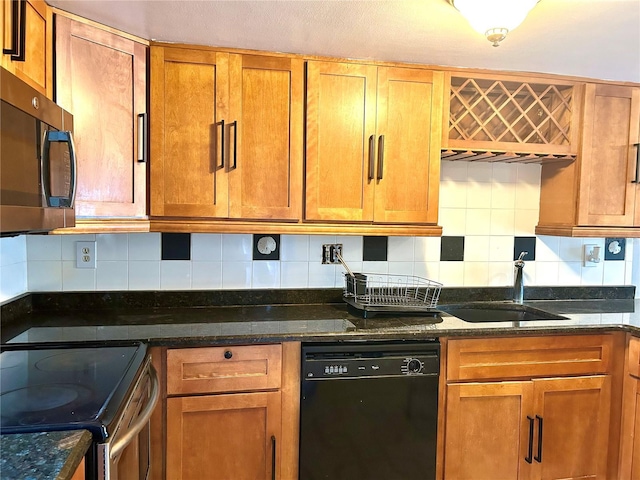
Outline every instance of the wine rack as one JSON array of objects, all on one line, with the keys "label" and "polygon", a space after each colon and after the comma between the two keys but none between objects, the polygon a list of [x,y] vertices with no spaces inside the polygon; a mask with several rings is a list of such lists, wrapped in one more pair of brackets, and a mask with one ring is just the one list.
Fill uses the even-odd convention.
[{"label": "wine rack", "polygon": [[443,141],[443,158],[485,161],[526,161],[569,160],[574,159],[577,152],[580,102],[578,85],[569,82],[547,83],[523,77],[507,77],[493,78],[481,75],[470,77],[451,75],[449,85],[448,110]]}]

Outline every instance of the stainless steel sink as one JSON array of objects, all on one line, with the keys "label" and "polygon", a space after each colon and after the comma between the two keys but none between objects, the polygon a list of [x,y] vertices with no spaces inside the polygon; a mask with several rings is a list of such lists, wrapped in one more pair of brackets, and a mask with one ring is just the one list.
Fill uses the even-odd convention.
[{"label": "stainless steel sink", "polygon": [[438,309],[446,313],[471,323],[489,322],[516,322],[529,321],[552,320],[566,320],[566,317],[552,313],[526,305],[504,302],[472,302],[470,303],[447,305],[440,305]]}]

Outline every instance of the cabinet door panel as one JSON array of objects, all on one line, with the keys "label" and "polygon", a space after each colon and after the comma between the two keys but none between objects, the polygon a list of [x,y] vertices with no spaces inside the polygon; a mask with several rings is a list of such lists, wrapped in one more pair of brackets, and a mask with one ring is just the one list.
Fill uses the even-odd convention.
[{"label": "cabinet door panel", "polygon": [[152,47],[151,52],[151,159],[151,214],[157,216],[212,217],[228,217],[228,180],[223,164],[221,130],[221,120],[228,121],[228,54],[206,51]]},{"label": "cabinet door panel", "polygon": [[465,479],[485,480],[506,479],[528,479],[531,471],[530,465],[524,459],[528,455],[529,439],[529,423],[527,416],[533,416],[533,401],[532,396],[533,386],[531,382],[504,382],[502,383],[489,383],[451,384],[447,388],[446,432],[444,477],[448,480]]},{"label": "cabinet door panel", "polygon": [[300,219],[302,188],[303,65],[301,60],[275,57],[231,54],[230,59],[230,120],[238,122],[228,128],[230,144],[229,186],[230,194],[230,216],[234,218],[295,220]]},{"label": "cabinet door panel", "polygon": [[74,137],[80,171],[76,199],[76,212],[77,216],[100,217],[139,217],[146,215],[146,164],[137,162],[135,153],[139,136],[142,132],[137,131],[137,115],[146,112],[146,47],[136,42],[59,15],[56,18],[57,87],[55,100],[74,115]]},{"label": "cabinet door panel", "polygon": [[375,211],[374,218],[376,222],[417,223],[436,223],[438,208],[439,160],[440,154],[443,75],[439,72],[398,68],[382,68],[378,68],[377,110],[377,139],[384,138],[384,153],[379,152],[383,144],[377,143],[378,153],[376,172]]},{"label": "cabinet door panel", "polygon": [[[25,0],[25,48],[23,61],[16,61],[11,59],[10,55],[3,54],[3,66],[34,88],[48,97],[53,99],[53,13],[43,0]],[[3,32],[3,43],[7,49],[11,47],[11,1],[5,0],[3,6],[4,27]]]},{"label": "cabinet door panel", "polygon": [[633,144],[638,142],[640,123],[640,88],[590,84],[586,86],[585,97],[584,122],[581,155],[580,203],[578,225],[613,226],[633,226],[636,189],[636,185],[630,182],[635,178],[636,151]]},{"label": "cabinet door panel", "polygon": [[[252,480],[272,478],[272,436],[276,438],[276,449],[280,448],[277,441],[280,437],[280,392],[255,393],[173,398],[167,399],[167,478],[189,480],[203,478],[214,480]],[[276,479],[280,475],[276,469]]]},{"label": "cabinet door panel", "polygon": [[370,138],[375,137],[376,66],[309,61],[307,67],[307,133],[306,156],[306,202],[305,219],[313,220],[373,221],[373,203],[374,183],[370,176]]},{"label": "cabinet door panel", "polygon": [[610,376],[593,376],[557,379],[534,380],[534,393],[536,400],[535,412],[543,419],[542,446],[542,461],[533,463],[538,472],[535,477],[545,480],[582,478],[605,479],[607,471],[607,453],[610,407]]}]

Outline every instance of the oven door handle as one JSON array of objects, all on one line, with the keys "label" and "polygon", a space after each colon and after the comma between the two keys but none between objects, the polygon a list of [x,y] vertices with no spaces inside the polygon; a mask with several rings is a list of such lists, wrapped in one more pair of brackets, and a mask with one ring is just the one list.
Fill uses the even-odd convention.
[{"label": "oven door handle", "polygon": [[151,416],[159,398],[159,384],[155,368],[150,364],[149,372],[151,383],[151,389],[149,401],[138,417],[136,421],[126,433],[112,445],[109,455],[110,459],[114,460],[145,426],[148,422]]}]

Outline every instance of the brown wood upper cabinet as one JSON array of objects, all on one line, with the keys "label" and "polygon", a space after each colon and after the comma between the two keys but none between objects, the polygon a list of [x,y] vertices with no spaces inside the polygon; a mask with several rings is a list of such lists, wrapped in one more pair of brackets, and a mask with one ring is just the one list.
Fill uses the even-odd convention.
[{"label": "brown wood upper cabinet", "polygon": [[447,480],[466,479],[499,479],[612,478],[608,473],[608,452],[612,379],[610,374],[613,337],[608,335],[480,339],[457,339],[448,341],[444,476]]},{"label": "brown wood upper cabinet", "polygon": [[115,218],[146,218],[146,135],[146,46],[116,32],[70,18],[56,13],[56,102],[74,115],[74,136],[79,166],[78,188],[76,196],[76,216],[108,220]]},{"label": "brown wood upper cabinet", "polygon": [[334,221],[355,222],[437,224],[443,73],[429,70],[319,61],[309,61],[307,67],[306,184],[305,220],[330,222]]},{"label": "brown wood upper cabinet", "polygon": [[445,81],[448,91],[445,107],[442,144],[444,152],[442,158],[475,160],[481,156],[488,161],[518,161],[555,160],[557,156],[571,158],[578,152],[581,98],[581,89],[574,82],[558,80],[540,79],[529,76],[503,75],[475,73],[471,74],[448,72]]},{"label": "brown wood upper cabinet", "polygon": [[2,27],[2,53],[0,65],[49,98],[53,98],[53,18],[52,11],[43,0],[3,0],[0,12],[0,23]]},{"label": "brown wood upper cabinet", "polygon": [[540,218],[536,233],[572,236],[613,236],[636,237],[640,234],[640,220],[640,196],[638,182],[640,178],[638,144],[640,140],[640,87],[599,84],[587,84],[585,90],[583,127],[579,161],[572,164],[551,164],[543,166],[540,205]]},{"label": "brown wood upper cabinet", "polygon": [[238,54],[205,49],[152,45],[151,50],[151,215],[157,217],[193,217],[201,219],[222,218],[293,221],[301,219],[303,143],[303,60],[281,56]]}]

